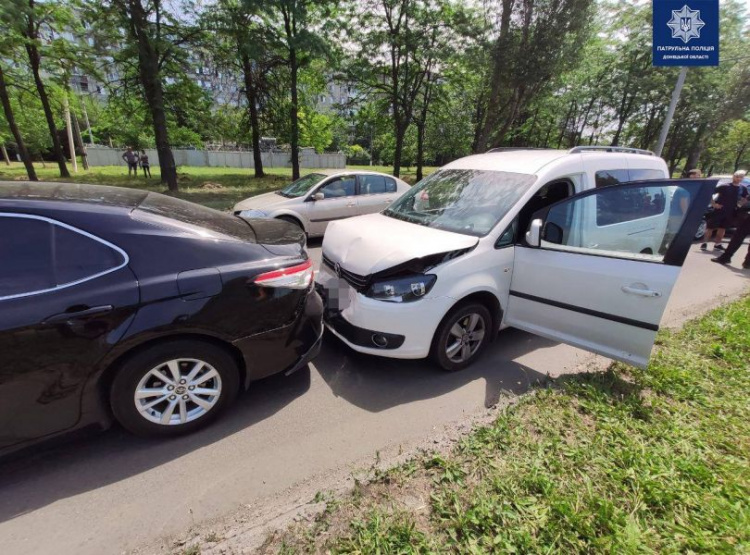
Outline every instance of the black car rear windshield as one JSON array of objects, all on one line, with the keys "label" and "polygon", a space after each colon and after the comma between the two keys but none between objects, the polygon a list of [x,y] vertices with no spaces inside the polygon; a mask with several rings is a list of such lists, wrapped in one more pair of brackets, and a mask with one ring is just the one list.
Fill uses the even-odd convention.
[{"label": "black car rear windshield", "polygon": [[169,219],[198,234],[203,235],[208,231],[220,234],[235,239],[255,242],[256,238],[252,228],[245,222],[236,216],[193,203],[160,194],[150,193],[139,205],[133,214],[136,218],[139,212]]}]

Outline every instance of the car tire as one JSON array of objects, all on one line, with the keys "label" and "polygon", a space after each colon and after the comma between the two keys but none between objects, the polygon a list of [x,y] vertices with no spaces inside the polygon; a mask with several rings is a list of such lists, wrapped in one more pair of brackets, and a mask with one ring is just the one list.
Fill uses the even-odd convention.
[{"label": "car tire", "polygon": [[[493,328],[493,320],[489,310],[484,305],[477,303],[468,303],[452,309],[439,325],[434,337],[430,355],[434,362],[444,370],[452,372],[464,369],[478,359],[490,341]],[[471,339],[471,335],[481,332],[482,337]]]},{"label": "car tire", "polygon": [[126,429],[139,436],[154,437],[171,437],[193,432],[209,424],[219,416],[236,398],[239,387],[239,370],[232,356],[222,348],[205,342],[190,340],[174,340],[157,344],[136,354],[124,362],[117,372],[110,389],[110,402],[115,419]]}]

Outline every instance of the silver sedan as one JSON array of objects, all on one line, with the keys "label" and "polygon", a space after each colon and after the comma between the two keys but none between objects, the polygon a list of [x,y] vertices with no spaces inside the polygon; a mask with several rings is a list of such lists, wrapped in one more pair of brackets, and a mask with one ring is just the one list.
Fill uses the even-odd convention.
[{"label": "silver sedan", "polygon": [[403,181],[387,174],[369,171],[321,170],[306,175],[295,181],[281,190],[248,198],[236,204],[233,210],[237,216],[249,218],[276,218],[286,220],[299,225],[311,237],[322,236],[325,232],[328,222],[354,216],[379,212],[385,208],[411,187]]}]

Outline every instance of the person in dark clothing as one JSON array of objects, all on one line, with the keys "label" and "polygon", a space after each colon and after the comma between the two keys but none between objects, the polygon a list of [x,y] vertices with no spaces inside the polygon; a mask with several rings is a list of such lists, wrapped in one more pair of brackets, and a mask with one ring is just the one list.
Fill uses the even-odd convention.
[{"label": "person in dark clothing", "polygon": [[[723,265],[729,264],[733,255],[740,249],[745,238],[750,236],[750,214],[748,214],[736,229],[728,246],[725,251],[721,256],[712,259],[712,261]],[[750,244],[742,266],[744,269],[750,269]]]},{"label": "person in dark clothing", "polygon": [[142,149],[140,159],[140,164],[143,170],[144,177],[151,177],[149,158],[144,149],[143,151]]},{"label": "person in dark clothing", "polygon": [[130,176],[132,171],[133,176],[137,178],[138,172],[138,167],[139,157],[137,153],[133,151],[131,147],[128,147],[125,153],[123,153],[122,158],[128,165],[128,176]]},{"label": "person in dark clothing", "polygon": [[658,252],[664,255],[679,231],[690,203],[690,194],[685,188],[677,187],[671,199],[669,217],[667,224],[663,241]]},{"label": "person in dark clothing", "polygon": [[707,243],[715,229],[716,235],[714,242],[714,250],[725,250],[721,243],[725,233],[726,227],[730,226],[738,205],[742,206],[748,201],[748,191],[741,183],[746,174],[744,171],[736,171],[733,176],[732,182],[729,184],[722,185],[717,188],[716,199],[712,201],[712,206],[714,210],[707,219],[707,228],[704,237],[704,242],[700,245],[701,250],[707,250],[708,246]]}]

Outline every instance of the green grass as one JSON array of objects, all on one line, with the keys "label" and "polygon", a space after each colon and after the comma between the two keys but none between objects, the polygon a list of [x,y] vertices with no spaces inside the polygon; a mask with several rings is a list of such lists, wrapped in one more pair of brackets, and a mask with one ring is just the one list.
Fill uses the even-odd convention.
[{"label": "green grass", "polygon": [[[279,552],[384,553],[680,553],[689,552],[750,553],[750,296],[687,325],[681,332],[662,332],[651,365],[646,371],[615,364],[607,372],[570,376],[542,389],[504,412],[492,425],[475,430],[446,455],[427,454],[382,474],[320,518],[305,531],[293,527],[276,541]],[[399,500],[417,495],[427,507],[419,512]]]},{"label": "green grass", "polygon": [[[218,209],[225,210],[230,208],[238,201],[248,197],[279,189],[291,182],[291,168],[267,168],[265,177],[256,180],[251,169],[231,168],[178,167],[179,192],[174,196]],[[79,172],[74,174],[70,165],[71,179],[60,179],[56,164],[47,163],[45,168],[39,163],[34,165],[40,180],[95,184],[136,188],[165,193],[166,187],[160,183],[158,165],[152,168],[152,179],[145,179],[140,172],[138,177],[128,177],[127,168],[122,166],[111,166],[93,167],[88,171],[83,171],[79,162]],[[27,178],[23,164],[13,162],[10,167],[0,163],[0,180],[22,180]],[[415,168],[402,168],[402,178],[411,183],[415,181]],[[392,168],[380,166],[351,166],[352,169],[370,169],[392,174]],[[317,170],[304,168],[300,171],[304,175]],[[425,168],[425,174],[431,173],[436,168]]]}]

